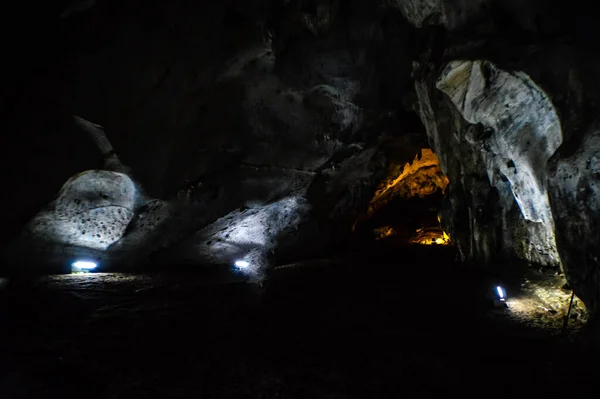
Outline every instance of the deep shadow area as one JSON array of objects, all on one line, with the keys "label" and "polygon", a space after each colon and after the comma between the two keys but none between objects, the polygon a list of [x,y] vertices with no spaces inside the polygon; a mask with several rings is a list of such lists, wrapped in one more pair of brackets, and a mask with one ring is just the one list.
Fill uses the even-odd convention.
[{"label": "deep shadow area", "polygon": [[74,397],[99,398],[191,398],[314,398],[445,397],[458,394],[491,397],[539,397],[546,394],[586,395],[595,379],[593,368],[575,366],[590,355],[589,348],[509,322],[502,311],[491,307],[486,291],[491,287],[488,278],[454,267],[448,248],[428,248],[395,254],[382,250],[346,259],[314,261],[275,269],[262,287],[245,283],[242,275],[228,269],[202,273],[104,274],[50,276],[33,282],[2,286],[0,379],[3,398]]},{"label": "deep shadow area", "polygon": [[440,229],[440,224],[438,217],[441,207],[443,197],[443,193],[439,190],[434,193],[423,198],[418,197],[404,198],[398,197],[393,199],[379,210],[366,222],[360,226],[363,234],[367,235],[379,227],[387,226],[392,227],[398,239],[398,243],[408,243],[410,239],[415,237],[417,230],[421,228],[436,228]]}]

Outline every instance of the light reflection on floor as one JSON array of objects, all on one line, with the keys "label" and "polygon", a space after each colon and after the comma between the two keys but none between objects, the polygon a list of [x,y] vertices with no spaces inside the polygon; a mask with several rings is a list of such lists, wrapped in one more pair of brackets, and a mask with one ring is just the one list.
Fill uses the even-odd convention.
[{"label": "light reflection on floor", "polygon": [[[563,289],[566,280],[561,276],[545,276],[544,278],[524,279],[518,292],[508,298],[507,302],[510,315],[519,321],[535,327],[553,330],[561,330],[568,311],[572,291]],[[568,324],[569,331],[581,329],[587,320],[587,314],[584,303],[575,296]]]}]

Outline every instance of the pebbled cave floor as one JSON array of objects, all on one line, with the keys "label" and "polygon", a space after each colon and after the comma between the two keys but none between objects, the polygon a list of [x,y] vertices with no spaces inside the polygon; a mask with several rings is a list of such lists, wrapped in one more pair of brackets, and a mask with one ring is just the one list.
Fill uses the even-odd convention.
[{"label": "pebbled cave floor", "polygon": [[447,253],[430,247],[417,256],[365,255],[342,259],[313,261],[278,269],[262,287],[246,283],[242,275],[219,267],[194,271],[50,276],[27,282],[4,282],[0,291],[0,397],[5,398],[359,398],[433,398],[476,395],[480,397],[533,397],[567,395],[591,398],[598,385],[594,364],[595,352],[578,340],[534,328],[503,311],[489,307],[484,293],[490,280],[455,267]]}]

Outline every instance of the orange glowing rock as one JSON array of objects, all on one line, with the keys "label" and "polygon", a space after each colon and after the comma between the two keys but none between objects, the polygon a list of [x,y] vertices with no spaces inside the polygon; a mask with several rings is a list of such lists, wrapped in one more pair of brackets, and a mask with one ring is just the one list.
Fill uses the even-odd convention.
[{"label": "orange glowing rock", "polygon": [[384,226],[382,227],[376,228],[374,231],[376,237],[376,241],[390,236],[396,235],[396,231],[392,228],[388,226]]},{"label": "orange glowing rock", "polygon": [[433,228],[422,228],[417,230],[416,236],[411,239],[411,243],[415,244],[426,245],[446,245],[450,244],[451,240],[449,235],[440,227],[435,227]]},{"label": "orange glowing rock", "polygon": [[385,181],[381,183],[370,203],[368,214],[371,215],[378,209],[387,203],[396,196],[407,198],[415,196],[424,197],[433,194],[440,188],[443,193],[449,183],[448,178],[442,172],[439,165],[439,160],[436,154],[430,149],[424,148],[421,153],[416,155],[412,163],[407,163],[403,165],[397,164],[390,165],[388,173],[389,178]]}]

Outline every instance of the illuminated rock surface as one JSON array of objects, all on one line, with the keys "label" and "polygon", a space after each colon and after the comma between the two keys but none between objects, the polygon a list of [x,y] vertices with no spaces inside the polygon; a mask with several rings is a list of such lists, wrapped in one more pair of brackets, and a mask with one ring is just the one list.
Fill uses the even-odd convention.
[{"label": "illuminated rock surface", "polygon": [[397,196],[404,198],[409,198],[415,196],[423,197],[434,194],[438,190],[444,192],[448,184],[448,178],[444,175],[439,166],[439,161],[434,152],[430,149],[422,149],[412,162],[402,165],[394,164],[390,165],[388,173],[388,179],[381,183],[371,201],[369,212],[371,214]]},{"label": "illuminated rock surface", "polygon": [[60,191],[56,200],[34,217],[24,231],[22,241],[35,245],[36,241],[42,242],[45,247],[44,251],[51,257],[53,252],[60,252],[61,247],[75,247],[82,250],[89,249],[93,253],[106,250],[110,245],[118,241],[123,235],[141,200],[135,185],[129,177],[120,173],[98,170],[84,172],[75,176],[65,183]]},{"label": "illuminated rock surface", "polygon": [[498,69],[494,64],[483,62],[457,61],[449,64],[438,80],[436,87],[447,94],[466,120],[474,125],[481,124],[487,136],[484,140],[468,135],[464,138],[474,145],[485,147],[483,157],[491,184],[503,178],[508,179],[512,193],[525,219],[533,222],[544,223],[549,231],[554,228],[546,191],[546,166],[549,159],[562,143],[562,134],[558,116],[548,96],[523,73],[508,73]]},{"label": "illuminated rock surface", "polygon": [[[553,266],[560,265],[554,234],[554,225],[546,190],[546,164],[562,141],[562,134],[557,116],[546,94],[524,74],[509,74],[488,63],[458,61],[449,64],[436,81],[436,89],[445,92],[452,104],[446,107],[428,102],[433,94],[421,81],[416,84],[421,100],[421,112],[441,161],[442,168],[454,184],[450,193],[452,217],[447,218],[454,224],[455,238],[464,257],[489,263],[499,251],[508,258],[515,257],[527,262]],[[434,116],[432,106],[440,109]]]},{"label": "illuminated rock surface", "polygon": [[243,260],[249,262],[248,271],[255,273],[262,273],[269,265],[269,260],[277,248],[279,240],[284,236],[295,233],[298,229],[299,224],[304,221],[308,214],[310,207],[304,198],[296,197],[289,197],[282,200],[260,207],[234,211],[219,219],[169,250],[166,257],[167,261],[190,265],[215,264],[233,265],[238,260]]}]

